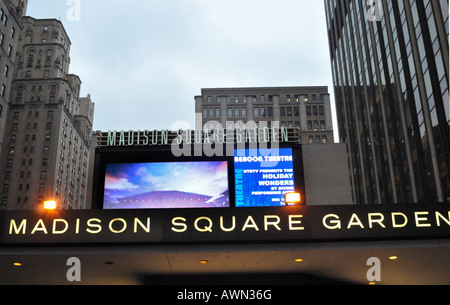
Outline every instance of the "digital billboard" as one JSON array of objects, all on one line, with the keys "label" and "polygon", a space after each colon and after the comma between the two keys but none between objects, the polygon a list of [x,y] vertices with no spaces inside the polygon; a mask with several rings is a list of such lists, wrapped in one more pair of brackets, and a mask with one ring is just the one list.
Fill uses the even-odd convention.
[{"label": "digital billboard", "polygon": [[286,193],[295,192],[301,194],[302,204],[306,204],[307,199],[305,193],[301,145],[289,144],[273,148],[241,147],[235,146],[230,149],[224,149],[222,154],[208,156],[192,151],[191,155],[178,157],[173,155],[169,146],[161,146],[149,148],[133,147],[97,148],[94,175],[93,196],[92,200],[94,208],[103,209],[176,209],[209,208],[272,207],[285,206],[284,197]]},{"label": "digital billboard", "polygon": [[159,209],[182,208],[217,208],[230,206],[228,180],[228,161],[222,161],[216,162],[202,161],[196,162],[164,162],[142,163],[111,163],[106,165],[103,202],[103,209]]},{"label": "digital billboard", "polygon": [[256,207],[285,206],[284,197],[286,193],[295,191],[294,166],[293,148],[281,148],[279,149],[261,149],[235,150],[234,164],[235,176],[235,207]]}]

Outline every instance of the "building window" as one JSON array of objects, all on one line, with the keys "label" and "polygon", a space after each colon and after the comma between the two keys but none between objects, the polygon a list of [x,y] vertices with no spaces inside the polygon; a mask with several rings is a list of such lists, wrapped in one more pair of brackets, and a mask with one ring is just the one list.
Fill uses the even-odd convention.
[{"label": "building window", "polygon": [[220,108],[215,108],[215,116],[216,118],[220,118]]},{"label": "building window", "polygon": [[42,171],[40,177],[42,179],[46,179],[46,171]]},{"label": "building window", "polygon": [[254,116],[255,118],[259,117],[259,109],[260,108],[256,107],[254,109]]},{"label": "building window", "polygon": [[232,118],[233,116],[233,109],[232,108],[228,108],[227,111],[228,118]]},{"label": "building window", "polygon": [[203,111],[203,118],[207,118],[208,116],[208,112],[207,108],[204,108]]},{"label": "building window", "polygon": [[4,36],[4,34],[2,33],[0,33],[0,46],[3,46]]},{"label": "building window", "polygon": [[207,102],[210,103],[212,102],[212,97],[210,96],[207,97]]},{"label": "building window", "polygon": [[5,77],[8,77],[9,70],[9,66],[7,65],[5,65],[4,74]]},{"label": "building window", "polygon": [[2,85],[0,93],[0,96],[4,97],[6,93],[6,87],[3,83]]},{"label": "building window", "polygon": [[260,111],[260,115],[261,117],[265,117],[266,115],[266,108],[265,107],[261,107]]},{"label": "building window", "polygon": [[306,108],[306,112],[307,116],[311,116],[311,106],[307,106]]},{"label": "building window", "polygon": [[324,106],[319,106],[319,115],[324,115]]},{"label": "building window", "polygon": [[209,118],[213,118],[214,116],[214,108],[209,108]]},{"label": "building window", "polygon": [[313,107],[313,115],[318,115],[318,111],[317,106],[313,106],[312,109]]},{"label": "building window", "polygon": [[292,107],[287,107],[287,116],[292,116]]},{"label": "building window", "polygon": [[320,129],[322,130],[326,130],[326,128],[325,121],[320,121]]},{"label": "building window", "polygon": [[261,103],[265,102],[265,96],[263,95],[260,96],[260,101]]},{"label": "building window", "polygon": [[235,118],[239,118],[240,116],[240,108],[239,107],[235,107],[234,110],[234,114]]},{"label": "building window", "polygon": [[247,108],[242,108],[241,110],[242,118],[246,118],[247,116],[247,112],[246,114]]},{"label": "building window", "polygon": [[239,96],[235,96],[235,103],[239,103]]},{"label": "building window", "polygon": [[286,116],[286,111],[285,107],[280,107],[280,115],[281,117]]},{"label": "building window", "polygon": [[49,77],[49,70],[45,70],[44,73],[44,77]]},{"label": "building window", "polygon": [[318,121],[314,121],[314,130],[317,130],[315,131],[319,130],[319,122]]}]

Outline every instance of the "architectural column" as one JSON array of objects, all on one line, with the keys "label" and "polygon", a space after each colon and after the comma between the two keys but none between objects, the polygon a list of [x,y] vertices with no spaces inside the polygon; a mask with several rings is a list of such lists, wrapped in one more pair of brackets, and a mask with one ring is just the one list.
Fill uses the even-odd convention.
[{"label": "architectural column", "polygon": [[331,110],[330,95],[325,95],[323,96],[324,104],[324,110],[325,118],[326,130],[328,131],[333,130],[332,114]]},{"label": "architectural column", "polygon": [[[280,108],[279,95],[273,95],[273,121],[278,121],[279,123],[281,118],[280,115]],[[278,125],[281,126],[281,123]]]},{"label": "architectural column", "polygon": [[305,100],[306,96],[302,95],[301,94],[299,98],[300,110],[299,108],[300,114],[300,124],[302,132],[307,130],[307,121],[306,106],[306,102]]},{"label": "architectural column", "polygon": [[201,96],[196,96],[194,97],[195,101],[195,129],[198,130],[202,130],[203,128],[203,97]]},{"label": "architectural column", "polygon": [[223,128],[226,128],[226,122],[228,117],[227,116],[227,110],[228,106],[226,100],[226,96],[221,96],[220,99],[220,123],[221,123]]},{"label": "architectural column", "polygon": [[253,97],[251,96],[247,96],[247,116],[246,121],[253,121],[254,119],[254,113],[253,109],[254,109],[253,101]]}]

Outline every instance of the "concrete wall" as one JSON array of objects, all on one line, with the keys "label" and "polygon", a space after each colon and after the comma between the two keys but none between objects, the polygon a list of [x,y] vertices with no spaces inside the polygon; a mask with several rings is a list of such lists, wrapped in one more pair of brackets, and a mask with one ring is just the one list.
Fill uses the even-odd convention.
[{"label": "concrete wall", "polygon": [[303,145],[303,159],[304,165],[305,187],[307,205],[348,205],[353,203],[351,192],[350,178],[347,154],[345,144],[324,144],[320,145]]}]

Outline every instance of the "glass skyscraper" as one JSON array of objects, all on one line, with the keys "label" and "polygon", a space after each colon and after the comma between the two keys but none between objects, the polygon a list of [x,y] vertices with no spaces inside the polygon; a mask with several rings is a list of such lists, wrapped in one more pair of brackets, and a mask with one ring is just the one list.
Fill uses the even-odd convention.
[{"label": "glass skyscraper", "polygon": [[377,204],[425,202],[450,202],[450,112],[448,71],[449,67],[449,33],[448,0],[325,0],[325,5],[340,138],[341,142],[347,143],[354,201],[360,204]]}]

